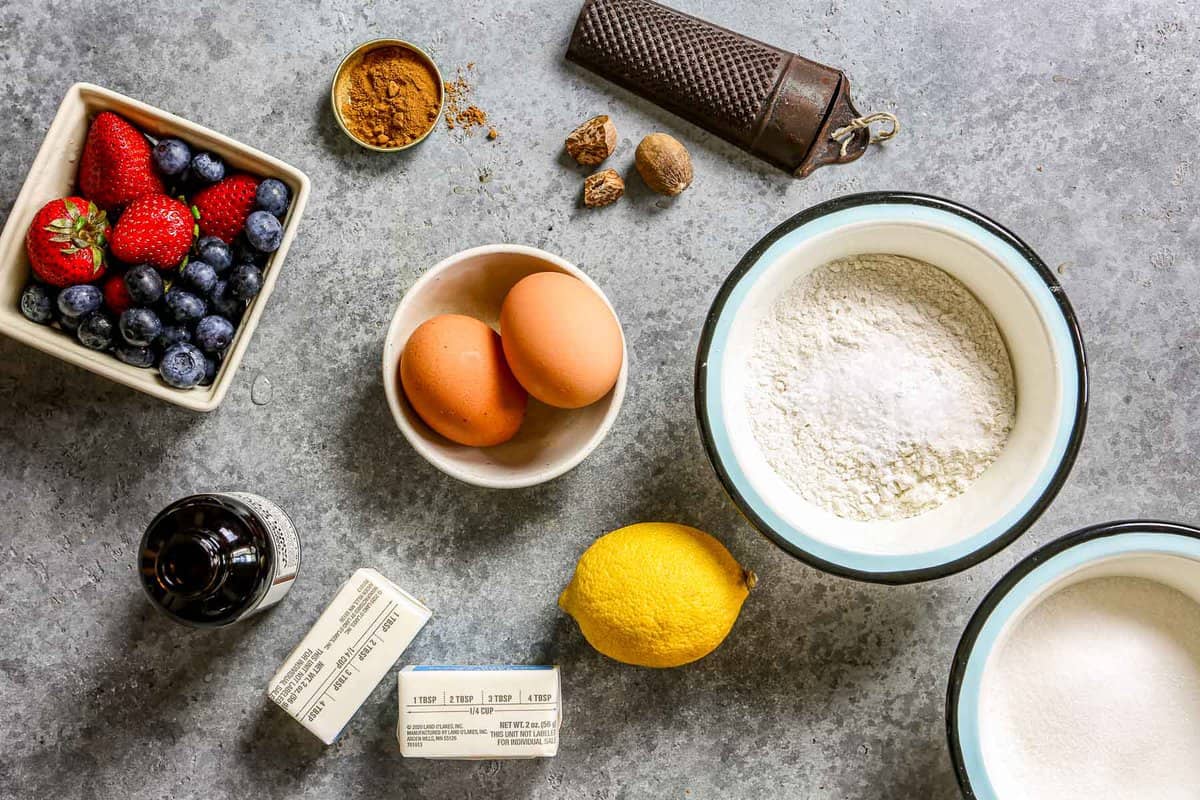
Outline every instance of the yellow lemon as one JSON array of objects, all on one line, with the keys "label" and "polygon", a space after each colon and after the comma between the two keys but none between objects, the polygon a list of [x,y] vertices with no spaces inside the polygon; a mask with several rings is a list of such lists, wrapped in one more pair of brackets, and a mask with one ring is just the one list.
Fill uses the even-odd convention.
[{"label": "yellow lemon", "polygon": [[580,558],[572,580],[559,597],[559,606],[576,620],[585,638],[599,652],[625,663],[657,668],[674,667],[694,661],[713,651],[727,636],[755,579],[753,573],[743,569],[723,545],[709,534],[685,525],[669,523],[640,523],[616,530],[596,540]]}]

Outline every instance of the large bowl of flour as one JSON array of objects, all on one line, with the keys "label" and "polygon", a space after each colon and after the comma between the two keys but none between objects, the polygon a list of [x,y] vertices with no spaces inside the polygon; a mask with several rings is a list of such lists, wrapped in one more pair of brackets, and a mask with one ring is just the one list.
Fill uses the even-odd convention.
[{"label": "large bowl of flour", "polygon": [[1055,277],[1036,254],[1011,232],[975,211],[947,200],[908,193],[869,193],[840,198],[804,211],[775,229],[751,249],[725,281],[705,322],[697,358],[696,404],[701,433],[711,462],[732,500],[757,528],[790,554],[833,574],[883,583],[905,583],[943,577],[981,562],[1015,540],[1053,500],[1072,466],[1086,424],[1087,378],[1083,345],[1073,311]]},{"label": "large bowl of flour", "polygon": [[1174,523],[1133,521],[1095,526],[1055,540],[1018,563],[985,598],[964,632],[952,666],[946,710],[950,751],[964,796],[973,800],[1125,800],[1195,798],[1200,784],[1200,614],[1200,530]]}]

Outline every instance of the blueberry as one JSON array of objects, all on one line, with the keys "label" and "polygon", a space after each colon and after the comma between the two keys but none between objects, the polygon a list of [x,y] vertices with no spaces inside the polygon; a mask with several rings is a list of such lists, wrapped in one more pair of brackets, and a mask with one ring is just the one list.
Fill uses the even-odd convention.
[{"label": "blueberry", "polygon": [[214,381],[219,367],[219,362],[211,356],[205,355],[205,375],[200,382],[200,385],[205,386],[211,385]]},{"label": "blueberry", "polygon": [[262,275],[259,268],[251,264],[243,264],[234,268],[228,280],[229,290],[233,295],[244,302],[249,302],[258,294],[262,286]]},{"label": "blueberry", "polygon": [[283,234],[282,225],[277,217],[266,211],[254,211],[246,218],[245,229],[246,239],[251,246],[264,253],[271,253],[278,249],[281,243]]},{"label": "blueberry", "polygon": [[256,203],[258,208],[277,217],[282,217],[287,211],[289,198],[287,187],[283,182],[273,178],[268,178],[259,183],[256,193]]},{"label": "blueberry", "polygon": [[211,308],[218,314],[232,321],[237,321],[240,317],[243,309],[243,305],[229,288],[227,280],[218,280],[209,297]]},{"label": "blueberry", "polygon": [[206,352],[213,353],[223,351],[230,343],[234,334],[234,327],[229,320],[221,316],[212,315],[203,317],[195,326],[195,340],[197,345]]},{"label": "blueberry", "polygon": [[190,173],[200,181],[211,184],[221,181],[225,176],[225,165],[220,157],[210,152],[205,151],[197,154],[190,160]]},{"label": "blueberry", "polygon": [[81,325],[82,318],[78,317],[66,316],[60,314],[56,314],[56,321],[63,330],[69,333],[75,333]]},{"label": "blueberry", "polygon": [[79,342],[89,349],[100,351],[107,350],[113,343],[116,332],[116,327],[111,318],[103,312],[94,312],[82,319],[76,333]]},{"label": "blueberry", "polygon": [[132,301],[140,305],[150,305],[156,302],[163,296],[164,286],[162,278],[158,271],[152,266],[143,264],[131,267],[124,275],[126,287]]},{"label": "blueberry", "polygon": [[198,260],[202,261],[211,265],[218,275],[223,275],[233,266],[233,253],[230,247],[218,237],[212,236],[200,238],[196,245],[196,253]]},{"label": "blueberry", "polygon": [[85,284],[67,287],[60,292],[57,299],[58,310],[63,316],[81,318],[99,309],[103,301],[103,295],[97,287],[90,285]]},{"label": "blueberry", "polygon": [[198,385],[206,376],[206,364],[204,354],[192,344],[181,343],[172,346],[164,353],[159,364],[159,372],[164,381],[175,388],[186,389]]},{"label": "blueberry", "polygon": [[187,167],[191,158],[190,148],[182,140],[171,138],[159,140],[153,151],[154,163],[162,174],[169,176],[176,176],[181,174]]},{"label": "blueberry", "polygon": [[131,308],[122,313],[119,320],[119,330],[125,342],[136,347],[147,347],[160,335],[163,325],[158,315],[153,311],[143,308]]},{"label": "blueberry", "polygon": [[198,295],[205,296],[209,294],[217,281],[217,273],[213,266],[201,260],[194,260],[185,265],[181,273],[182,281],[194,290]]},{"label": "blueberry", "polygon": [[122,362],[136,367],[147,368],[153,367],[155,362],[155,354],[152,348],[118,343],[114,350],[115,357]]},{"label": "blueberry", "polygon": [[23,315],[31,321],[40,324],[48,324],[54,319],[55,304],[50,293],[44,285],[33,283],[25,288],[20,299],[20,309]]},{"label": "blueberry", "polygon": [[260,267],[266,263],[267,254],[254,248],[246,239],[245,234],[236,237],[233,247],[233,252],[234,262],[238,264],[250,263]]},{"label": "blueberry", "polygon": [[168,325],[163,327],[160,333],[154,340],[153,345],[159,352],[163,352],[173,345],[181,343],[191,343],[193,338],[191,333],[186,326],[174,325]]},{"label": "blueberry", "polygon": [[207,307],[204,301],[194,294],[183,289],[171,288],[164,297],[164,303],[170,314],[176,322],[187,324],[199,319],[205,315]]}]

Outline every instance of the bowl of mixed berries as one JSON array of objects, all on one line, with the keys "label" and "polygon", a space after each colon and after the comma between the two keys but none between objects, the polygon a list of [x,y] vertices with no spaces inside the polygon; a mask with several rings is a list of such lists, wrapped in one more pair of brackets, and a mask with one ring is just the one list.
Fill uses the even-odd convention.
[{"label": "bowl of mixed berries", "polygon": [[174,116],[92,85],[76,84],[64,99],[0,240],[0,331],[134,388],[196,410],[212,410],[221,402],[276,278],[309,192],[304,174],[264,154]]}]

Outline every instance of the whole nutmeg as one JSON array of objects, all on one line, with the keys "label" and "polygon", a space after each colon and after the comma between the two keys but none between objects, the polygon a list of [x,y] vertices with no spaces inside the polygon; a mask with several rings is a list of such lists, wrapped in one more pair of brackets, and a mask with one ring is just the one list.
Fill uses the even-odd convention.
[{"label": "whole nutmeg", "polygon": [[588,120],[575,129],[566,139],[565,146],[572,158],[582,165],[593,166],[600,164],[613,152],[617,143],[617,134],[615,126],[607,115],[601,115]]},{"label": "whole nutmeg", "polygon": [[584,202],[586,206],[592,208],[605,206],[617,201],[624,194],[624,181],[614,169],[607,169],[586,177],[584,185]]},{"label": "whole nutmeg", "polygon": [[637,170],[646,184],[654,191],[669,196],[676,196],[689,187],[693,179],[693,169],[690,157],[684,146],[676,139],[664,133],[654,133],[645,137],[637,147],[635,161]]}]

